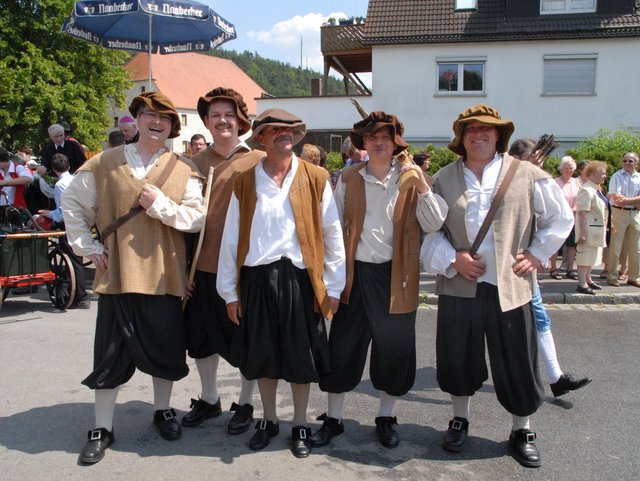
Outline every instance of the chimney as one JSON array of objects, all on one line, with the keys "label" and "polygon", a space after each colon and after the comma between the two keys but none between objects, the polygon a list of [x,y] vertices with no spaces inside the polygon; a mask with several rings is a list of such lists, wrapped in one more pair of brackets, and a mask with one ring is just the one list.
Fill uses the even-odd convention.
[{"label": "chimney", "polygon": [[322,94],[322,79],[320,78],[312,78],[311,81],[311,96],[316,97],[321,96]]}]

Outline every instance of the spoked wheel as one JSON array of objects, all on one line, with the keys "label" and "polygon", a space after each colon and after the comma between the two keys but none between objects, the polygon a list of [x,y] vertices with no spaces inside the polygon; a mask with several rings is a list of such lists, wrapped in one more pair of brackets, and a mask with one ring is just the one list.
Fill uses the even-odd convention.
[{"label": "spoked wheel", "polygon": [[53,249],[48,253],[50,267],[51,271],[56,275],[55,281],[46,284],[51,301],[54,307],[64,310],[70,307],[74,301],[76,289],[76,279],[71,260],[69,256],[60,249]]}]

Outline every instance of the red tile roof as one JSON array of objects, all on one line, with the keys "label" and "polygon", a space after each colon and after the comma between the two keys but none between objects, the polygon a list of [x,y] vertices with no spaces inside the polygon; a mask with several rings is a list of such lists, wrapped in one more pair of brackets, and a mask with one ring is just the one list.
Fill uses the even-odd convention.
[{"label": "red tile roof", "polygon": [[[196,109],[198,98],[214,88],[221,86],[234,88],[242,95],[252,116],[257,114],[257,108],[255,98],[260,98],[265,91],[236,65],[233,61],[196,53],[180,53],[165,55],[156,54],[152,55],[152,72],[154,81],[160,91],[169,97],[178,109]],[[125,67],[129,72],[133,81],[148,80],[148,53],[137,53]]]}]

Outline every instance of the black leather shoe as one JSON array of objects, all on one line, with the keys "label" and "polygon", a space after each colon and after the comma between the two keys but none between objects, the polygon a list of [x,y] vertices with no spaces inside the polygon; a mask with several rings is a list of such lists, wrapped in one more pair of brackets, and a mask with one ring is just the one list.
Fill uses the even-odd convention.
[{"label": "black leather shoe", "polygon": [[442,447],[444,450],[457,453],[461,452],[466,441],[468,434],[469,422],[466,418],[459,417],[455,417],[449,421],[449,426],[444,436]]},{"label": "black leather shoe", "polygon": [[593,380],[587,377],[577,379],[570,373],[565,373],[560,376],[557,382],[550,385],[551,389],[555,398],[563,395],[571,391],[579,389],[585,386]]},{"label": "black leather shoe", "polygon": [[603,287],[594,282],[587,282],[588,287],[589,287],[594,290],[601,290],[602,288]]},{"label": "black leather shoe", "polygon": [[309,439],[311,435],[311,429],[306,426],[299,425],[292,428],[292,446],[291,450],[295,457],[300,458],[304,458],[308,457],[311,451]]},{"label": "black leather shoe", "polygon": [[193,427],[199,425],[206,419],[222,415],[221,402],[219,398],[215,404],[211,404],[201,399],[193,399],[192,397],[190,406],[191,410],[182,417],[182,425],[186,427]]},{"label": "black leather shoe", "polygon": [[375,417],[376,430],[381,444],[387,448],[396,448],[399,444],[399,437],[394,427],[397,423],[397,418],[385,416],[385,417]]},{"label": "black leather shoe", "polygon": [[323,424],[310,438],[310,445],[313,447],[322,447],[328,445],[330,441],[333,437],[344,433],[344,426],[341,420],[335,418],[329,417],[324,413],[316,419],[319,420],[323,420]]},{"label": "black leather shoe", "polygon": [[93,464],[98,462],[104,458],[107,447],[114,443],[115,439],[113,433],[104,428],[90,430],[88,433],[88,439],[79,456],[80,463]]},{"label": "black leather shoe", "polygon": [[253,421],[253,413],[254,409],[252,405],[247,403],[241,406],[234,402],[233,401],[230,411],[236,411],[228,423],[227,429],[229,434],[239,434],[247,431]]},{"label": "black leather shoe", "polygon": [[254,451],[258,451],[263,449],[270,443],[270,439],[278,435],[279,433],[279,423],[273,423],[272,421],[260,420],[255,425],[256,432],[249,441],[249,448]]},{"label": "black leather shoe", "polygon": [[583,294],[595,295],[595,294],[594,290],[590,287],[582,287],[578,285],[577,288],[577,292]]},{"label": "black leather shoe", "polygon": [[537,446],[535,445],[536,435],[535,433],[527,429],[521,429],[516,431],[512,431],[509,438],[509,446],[514,457],[520,464],[526,467],[541,467],[541,458]]},{"label": "black leather shoe", "polygon": [[167,440],[178,440],[181,436],[181,430],[180,425],[177,420],[175,410],[171,408],[166,410],[158,410],[154,412],[154,417],[153,422],[162,437]]}]

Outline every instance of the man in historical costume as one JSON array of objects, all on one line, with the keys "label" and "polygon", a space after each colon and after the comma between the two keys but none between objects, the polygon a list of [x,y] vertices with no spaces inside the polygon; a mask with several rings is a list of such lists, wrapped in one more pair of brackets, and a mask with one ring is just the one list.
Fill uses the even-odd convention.
[{"label": "man in historical costume", "polygon": [[10,154],[4,147],[0,147],[0,193],[0,205],[8,204],[23,208],[27,207],[24,196],[24,192],[25,186],[33,182],[33,176],[26,166],[16,164],[11,161]]},{"label": "man in historical costume", "polygon": [[[225,301],[216,292],[216,281],[221,240],[228,206],[232,193],[234,177],[255,166],[265,153],[261,151],[253,151],[237,137],[246,133],[252,128],[246,104],[240,94],[231,88],[217,87],[198,100],[198,111],[205,125],[215,139],[211,146],[192,158],[202,175],[207,177],[210,166],[215,168],[201,252],[196,267],[193,290],[185,311],[188,355],[194,359],[199,373],[202,389],[200,398],[191,400],[191,411],[182,418],[182,425],[189,427],[198,425],[206,419],[220,415],[223,411],[217,388],[217,374],[220,355],[232,365],[238,368],[238,354],[233,351],[232,338],[238,327],[228,319]],[[227,427],[229,434],[239,434],[249,429],[253,420],[253,405],[252,401],[256,382],[242,377],[242,385],[238,402],[232,404],[231,410],[235,412]]]},{"label": "man in historical costume", "polygon": [[[344,432],[342,417],[345,394],[355,388],[361,380],[369,347],[371,343],[370,377],[380,396],[379,410],[375,419],[376,430],[381,444],[389,449],[399,445],[395,412],[396,401],[410,390],[414,383],[416,368],[415,324],[419,293],[419,249],[422,231],[431,232],[439,230],[446,215],[447,207],[443,199],[433,193],[421,169],[414,163],[401,163],[396,156],[409,146],[402,137],[404,127],[395,116],[380,112],[374,112],[355,125],[349,134],[354,148],[368,151],[368,161],[344,169],[336,187],[335,196],[341,219],[347,258],[347,283],[341,297],[340,308],[332,322],[330,333],[331,371],[321,376],[320,388],[328,394],[328,411],[321,417],[325,423],[311,438],[313,447],[327,445],[332,437]],[[400,176],[412,169],[419,180],[407,190],[400,192]]]},{"label": "man in historical costume", "polygon": [[558,186],[549,175],[529,162],[521,162],[483,241],[474,256],[469,251],[489,210],[494,194],[514,160],[506,153],[514,126],[511,121],[502,119],[496,110],[486,105],[476,105],[461,113],[453,125],[455,137],[448,147],[461,158],[443,168],[434,176],[433,190],[443,196],[450,208],[442,232],[428,235],[422,246],[421,258],[425,271],[437,274],[438,311],[436,348],[438,381],[441,389],[451,395],[454,416],[445,434],[442,446],[446,451],[461,452],[467,439],[470,398],[488,378],[485,356],[485,338],[489,355],[493,379],[498,400],[513,415],[509,444],[516,461],[527,467],[541,466],[541,460],[529,419],[542,403],[545,396],[538,371],[537,336],[531,301],[536,282],[535,271],[543,266],[566,238],[573,224],[573,216]]},{"label": "man in historical costume", "polygon": [[619,281],[616,275],[624,243],[628,254],[628,277],[627,284],[640,288],[640,174],[637,170],[639,159],[638,154],[634,152],[626,152],[621,159],[621,168],[611,176],[608,193],[611,208],[611,237],[608,252],[608,263],[609,268],[608,285],[619,286]]},{"label": "man in historical costume", "polygon": [[38,169],[38,173],[42,175],[46,172],[52,173],[51,168],[51,158],[57,153],[62,153],[66,155],[69,160],[70,172],[73,174],[86,160],[82,147],[77,141],[65,139],[65,131],[63,126],[59,124],[53,124],[48,129],[48,133],[50,138],[50,142],[46,144],[43,150],[41,165]]},{"label": "man in historical costume", "polygon": [[[114,442],[113,415],[119,388],[130,379],[136,368],[152,376],[154,392],[153,422],[163,439],[176,440],[182,435],[174,410],[169,405],[173,382],[187,376],[186,347],[181,302],[186,286],[186,252],[184,232],[197,232],[205,222],[201,177],[195,165],[169,152],[165,145],[166,139],[178,137],[180,129],[179,116],[171,100],[161,93],[146,92],[133,99],[128,111],[136,118],[140,136],[138,142],[105,151],[89,160],[79,171],[63,195],[62,203],[68,239],[77,255],[88,257],[96,267],[94,290],[99,296],[94,349],[94,370],[82,383],[95,391],[95,424],[80,455],[81,463],[95,463],[102,459],[107,447]],[[95,223],[100,233],[100,241],[92,236],[91,228]]]},{"label": "man in historical costume", "polygon": [[250,450],[261,450],[280,432],[276,408],[276,395],[278,380],[283,379],[291,384],[294,409],[292,436],[292,452],[297,457],[307,457],[310,452],[309,439],[311,432],[307,425],[307,411],[310,383],[318,381],[320,374],[327,370],[328,348],[325,319],[330,319],[338,307],[340,294],[345,284],[344,248],[338,214],[326,170],[296,158],[292,148],[305,136],[306,125],[291,113],[278,109],[268,109],[255,119],[249,146],[265,148],[266,153],[261,162],[236,178],[225,224],[218,267],[217,290],[226,303],[229,318],[240,327],[241,358],[238,365],[246,379],[257,379],[264,411],[264,419],[256,423],[256,432],[249,442]]}]

